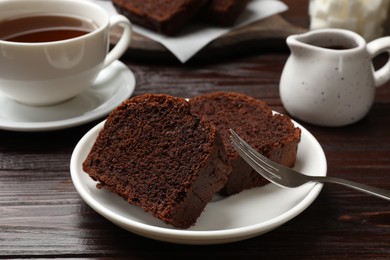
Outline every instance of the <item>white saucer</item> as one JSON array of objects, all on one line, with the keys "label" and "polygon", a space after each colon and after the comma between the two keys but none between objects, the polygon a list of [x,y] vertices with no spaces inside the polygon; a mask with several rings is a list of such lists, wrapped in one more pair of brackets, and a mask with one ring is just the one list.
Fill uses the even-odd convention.
[{"label": "white saucer", "polygon": [[86,91],[66,102],[57,105],[40,107],[23,105],[7,98],[0,93],[0,102],[1,106],[0,115],[0,129],[16,131],[45,131],[56,130],[75,126],[92,121],[106,115],[123,101],[131,96],[135,88],[135,78],[132,72],[121,61],[116,61],[101,71],[93,85]]},{"label": "white saucer", "polygon": [[[140,208],[129,204],[122,198],[106,190],[100,190],[96,188],[96,184],[82,169],[82,165],[104,123],[104,121],[93,128],[79,141],[72,155],[70,167],[72,179],[76,189],[84,201],[100,214],[117,225],[127,230],[145,237],[168,242],[184,244],[217,244],[237,241],[257,236],[272,230],[292,219],[303,211],[316,199],[322,188],[322,184],[309,183],[294,189],[284,189],[272,184],[244,191],[236,195],[214,201],[209,203],[195,225],[189,229],[185,230],[176,229],[151,216]],[[301,141],[299,145],[295,169],[309,175],[326,176],[327,167],[325,155],[319,143],[305,128],[295,123],[302,131]]]}]

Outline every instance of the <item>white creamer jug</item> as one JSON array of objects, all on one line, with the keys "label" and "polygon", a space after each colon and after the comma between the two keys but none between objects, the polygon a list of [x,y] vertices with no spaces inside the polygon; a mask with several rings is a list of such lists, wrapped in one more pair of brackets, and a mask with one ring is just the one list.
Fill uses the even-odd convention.
[{"label": "white creamer jug", "polygon": [[373,69],[372,58],[383,52],[390,52],[390,37],[379,38],[367,44],[361,36],[349,30],[337,29],[320,29],[297,35],[292,35],[287,38],[287,44],[291,52],[283,70],[280,81],[280,96],[285,109],[294,117],[309,123],[324,126],[342,126],[356,122],[364,117],[368,112],[373,104],[376,87],[383,85],[390,79],[390,61],[377,71]]}]

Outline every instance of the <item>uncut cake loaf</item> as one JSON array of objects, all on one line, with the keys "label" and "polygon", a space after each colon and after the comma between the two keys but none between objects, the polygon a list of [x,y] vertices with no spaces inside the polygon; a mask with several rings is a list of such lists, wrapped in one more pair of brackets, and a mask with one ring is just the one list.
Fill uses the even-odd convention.
[{"label": "uncut cake loaf", "polygon": [[207,1],[208,0],[112,0],[113,3],[117,10],[128,18],[134,23],[163,34],[170,35],[174,35],[179,31],[194,17]]},{"label": "uncut cake loaf", "polygon": [[166,223],[178,228],[187,228],[194,224],[213,195],[225,185],[231,170],[222,140],[216,128],[199,117],[191,113],[189,104],[185,99],[159,94],[145,94],[125,101],[118,107],[110,113],[92,148],[83,164],[83,170],[94,180],[98,182],[97,187],[107,189],[119,195],[131,204],[141,207]]},{"label": "uncut cake loaf", "polygon": [[291,167],[295,164],[297,149],[301,133],[300,129],[294,126],[291,120],[286,116],[279,114],[273,114],[272,110],[263,102],[254,98],[239,93],[225,92],[215,92],[190,99],[191,111],[196,114],[203,116],[209,122],[215,125],[222,137],[230,161],[232,165],[232,172],[222,191],[227,195],[235,194],[249,188],[265,185],[269,182],[262,177],[249,166],[239,155],[231,145],[229,129],[232,129],[259,152],[274,161],[282,164],[286,166]]}]

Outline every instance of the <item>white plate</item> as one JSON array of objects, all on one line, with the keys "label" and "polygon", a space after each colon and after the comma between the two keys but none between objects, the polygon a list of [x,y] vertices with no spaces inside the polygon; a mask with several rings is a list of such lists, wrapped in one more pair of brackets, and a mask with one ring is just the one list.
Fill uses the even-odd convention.
[{"label": "white plate", "polygon": [[135,79],[133,74],[121,61],[116,61],[100,72],[96,80],[90,88],[74,98],[66,102],[57,105],[49,106],[29,106],[18,103],[9,99],[0,93],[0,102],[1,106],[0,115],[0,129],[18,131],[45,131],[61,129],[71,127],[92,121],[107,114],[124,100],[131,96],[135,87]]},{"label": "white plate", "polygon": [[[232,242],[254,237],[267,232],[287,222],[303,211],[315,200],[322,188],[322,184],[309,183],[294,189],[284,189],[272,184],[244,191],[238,194],[219,200],[215,200],[209,203],[195,225],[188,230],[179,230],[165,224],[140,208],[129,204],[118,196],[106,190],[100,190],[96,188],[96,184],[82,169],[82,165],[104,123],[104,121],[93,128],[79,141],[72,155],[70,165],[71,175],[74,185],[84,201],[100,214],[117,225],[131,232],[150,238],[168,242],[186,244],[214,244]],[[309,175],[325,176],[327,169],[326,158],[320,145],[314,137],[305,129],[296,123],[302,129],[302,137],[299,145],[295,169]]]}]

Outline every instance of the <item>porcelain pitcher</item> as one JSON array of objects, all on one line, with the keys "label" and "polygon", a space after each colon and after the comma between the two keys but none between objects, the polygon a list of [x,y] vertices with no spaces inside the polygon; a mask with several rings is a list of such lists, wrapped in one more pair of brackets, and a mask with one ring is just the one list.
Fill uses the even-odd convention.
[{"label": "porcelain pitcher", "polygon": [[361,36],[351,31],[340,29],[320,29],[297,35],[291,35],[286,40],[291,52],[283,70],[280,81],[280,96],[285,109],[294,117],[309,123],[324,126],[341,126],[351,124],[363,118],[368,112],[373,104],[376,87],[383,85],[390,79],[390,60],[378,70],[374,69],[372,62],[373,58],[383,52],[390,52],[390,37],[383,37],[367,43]]}]

